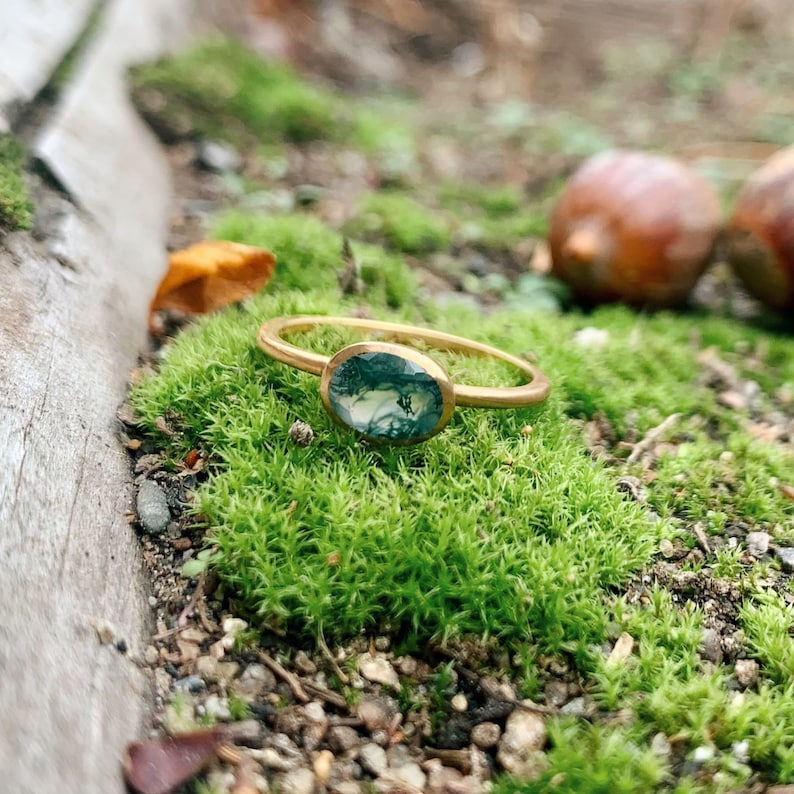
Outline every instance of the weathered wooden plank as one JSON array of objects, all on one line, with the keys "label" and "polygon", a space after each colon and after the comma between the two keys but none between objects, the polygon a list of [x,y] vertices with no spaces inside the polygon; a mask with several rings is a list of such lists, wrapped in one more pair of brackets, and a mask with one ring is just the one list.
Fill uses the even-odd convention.
[{"label": "weathered wooden plank", "polygon": [[98,4],[96,0],[4,0],[0,5],[0,133],[8,132],[19,111],[29,102],[48,81],[51,75],[85,25],[93,8]]},{"label": "weathered wooden plank", "polygon": [[[137,542],[123,515],[131,504],[129,466],[116,438],[115,412],[124,395],[128,372],[144,342],[146,307],[164,266],[166,230],[171,201],[168,167],[160,148],[127,102],[124,80],[125,64],[151,55],[184,39],[197,3],[190,0],[114,0],[108,7],[99,32],[36,151],[77,200],[78,207],[52,194],[41,207],[38,234],[17,233],[0,244],[0,503],[0,790],[45,794],[109,794],[122,791],[120,761],[124,744],[140,733],[149,684],[129,656],[140,655],[146,609]],[[110,621],[130,646],[127,656],[99,643],[88,621],[95,617]]]}]

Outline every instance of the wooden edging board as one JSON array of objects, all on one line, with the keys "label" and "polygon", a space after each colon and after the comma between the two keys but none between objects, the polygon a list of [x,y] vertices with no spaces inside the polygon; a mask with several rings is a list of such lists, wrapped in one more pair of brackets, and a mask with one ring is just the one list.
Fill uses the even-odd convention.
[{"label": "wooden edging board", "polygon": [[[134,660],[141,657],[148,606],[137,539],[124,514],[133,506],[129,463],[119,442],[116,412],[125,395],[128,375],[145,343],[147,304],[164,269],[166,237],[172,197],[168,165],[160,147],[128,102],[124,74],[129,63],[148,59],[185,42],[199,15],[200,0],[109,0],[102,9],[93,38],[81,54],[59,105],[32,145],[34,153],[65,190],[67,198],[50,189],[41,193],[34,232],[12,233],[0,241],[0,791],[45,794],[112,794],[123,791],[121,760],[125,743],[141,735],[148,706],[149,681]],[[0,115],[18,101],[28,101],[71,37],[78,36],[92,3],[12,2],[5,8],[24,16],[61,8],[49,20],[67,27],[44,38],[45,61],[26,70],[15,69],[0,46],[0,87],[22,71],[35,76],[10,99],[0,91]],[[101,644],[91,622],[107,621],[128,650]],[[15,30],[46,31],[42,19],[17,19]],[[42,47],[31,47],[24,57],[41,57]]]}]

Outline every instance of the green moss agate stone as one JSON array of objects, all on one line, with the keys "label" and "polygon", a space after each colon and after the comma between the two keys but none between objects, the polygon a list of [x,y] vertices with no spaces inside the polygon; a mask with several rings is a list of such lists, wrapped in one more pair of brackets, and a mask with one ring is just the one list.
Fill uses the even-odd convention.
[{"label": "green moss agate stone", "polygon": [[444,409],[442,392],[436,380],[418,364],[391,353],[369,352],[352,356],[340,364],[331,375],[328,388],[330,407],[342,423],[367,436],[377,440],[409,443],[434,432],[442,417]]}]

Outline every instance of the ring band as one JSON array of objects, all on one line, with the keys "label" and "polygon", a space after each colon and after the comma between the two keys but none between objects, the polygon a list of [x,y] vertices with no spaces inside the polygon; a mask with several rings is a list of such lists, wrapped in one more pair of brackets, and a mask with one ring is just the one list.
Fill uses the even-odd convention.
[{"label": "ring band", "polygon": [[[275,318],[262,324],[258,333],[258,344],[269,357],[321,377],[320,392],[324,407],[336,422],[354,430],[370,441],[400,444],[410,444],[426,440],[442,430],[457,406],[488,408],[520,407],[542,402],[549,395],[550,381],[538,368],[523,359],[482,343],[426,328],[358,318],[307,315]],[[409,342],[420,340],[439,350],[489,357],[509,363],[530,381],[520,386],[495,388],[453,384],[443,367],[423,352],[396,342]],[[374,332],[391,341],[368,341],[348,345],[331,357],[297,347],[281,338],[288,332],[306,331],[321,325],[334,325]]]}]

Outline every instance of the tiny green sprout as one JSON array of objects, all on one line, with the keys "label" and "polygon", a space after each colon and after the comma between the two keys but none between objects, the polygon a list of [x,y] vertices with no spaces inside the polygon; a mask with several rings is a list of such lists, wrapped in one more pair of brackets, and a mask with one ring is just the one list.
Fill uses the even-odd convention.
[{"label": "tiny green sprout", "polygon": [[261,641],[261,635],[257,630],[249,628],[237,633],[234,637],[234,648],[239,651],[258,647]]},{"label": "tiny green sprout", "polygon": [[719,550],[715,554],[716,560],[712,565],[712,572],[715,577],[729,579],[735,579],[740,577],[744,571],[744,566],[741,561],[744,554],[743,550],[739,547],[733,547],[727,546]]},{"label": "tiny green sprout", "polygon": [[250,706],[243,699],[231,692],[228,696],[228,704],[229,710],[232,720],[237,721],[241,721],[249,718],[252,712]]},{"label": "tiny green sprout", "polygon": [[184,578],[195,578],[206,572],[218,559],[217,549],[203,549],[198,552],[196,556],[186,561],[181,568],[180,575]]}]

